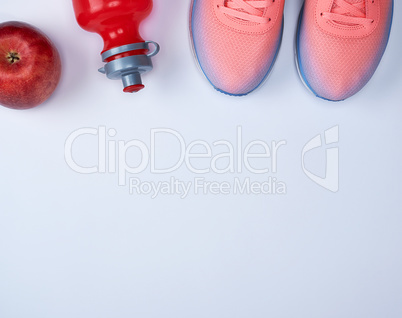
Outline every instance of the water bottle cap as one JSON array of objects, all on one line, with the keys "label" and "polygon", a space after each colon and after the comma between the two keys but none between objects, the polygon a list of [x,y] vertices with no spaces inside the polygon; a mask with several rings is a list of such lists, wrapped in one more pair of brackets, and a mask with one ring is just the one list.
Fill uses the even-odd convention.
[{"label": "water bottle cap", "polygon": [[141,84],[136,84],[138,85],[132,85],[124,88],[123,91],[127,93],[134,93],[138,92],[144,88],[145,88],[145,86]]},{"label": "water bottle cap", "polygon": [[[121,79],[124,87],[123,91],[132,93],[137,92],[144,88],[144,86],[140,75],[153,69],[151,58],[159,52],[160,48],[156,42],[150,41],[136,43],[117,47],[102,53],[102,60],[107,63],[98,71],[104,74],[110,79]],[[155,46],[154,50],[147,54],[132,55],[110,60],[117,55],[138,50],[144,50],[149,51],[149,44],[153,44]]]}]

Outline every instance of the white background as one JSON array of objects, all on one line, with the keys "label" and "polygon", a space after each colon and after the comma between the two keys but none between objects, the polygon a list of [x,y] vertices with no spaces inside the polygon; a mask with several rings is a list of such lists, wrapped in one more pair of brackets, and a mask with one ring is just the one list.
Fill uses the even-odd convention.
[{"label": "white background", "polygon": [[[0,318],[178,317],[304,317],[308,318],[337,317],[402,317],[402,249],[401,182],[402,174],[401,129],[402,47],[400,43],[402,8],[396,0],[393,28],[388,48],[377,72],[368,85],[357,95],[344,102],[332,103],[317,99],[306,90],[298,78],[293,59],[293,39],[301,1],[288,0],[285,6],[285,28],[282,48],[271,77],[259,90],[244,98],[229,97],[214,91],[198,70],[190,50],[188,30],[189,0],[156,0],[153,13],[142,26],[143,37],[159,42],[163,50],[154,60],[155,69],[144,77],[146,89],[135,95],[123,94],[121,83],[109,81],[98,72],[102,42],[98,36],[81,30],[76,23],[70,0],[4,0],[1,7],[0,19],[25,21],[39,27],[55,42],[62,56],[64,70],[61,82],[52,98],[40,107],[25,112],[0,108]],[[113,127],[118,133],[112,140],[140,140],[149,144],[150,129],[162,127],[176,130],[189,142],[200,138],[210,143],[219,139],[236,140],[236,127],[242,126],[244,140],[286,140],[288,145],[279,152],[277,178],[287,184],[287,195],[190,195],[184,200],[172,194],[152,199],[148,196],[130,195],[127,187],[118,187],[116,174],[81,175],[71,170],[64,160],[64,143],[71,133],[81,127]],[[301,168],[301,149],[310,139],[336,125],[340,127],[340,191],[335,194],[320,187],[305,176]],[[74,155],[85,164],[94,164],[97,154],[96,140],[89,137],[76,145]],[[318,150],[310,156],[309,167],[318,174],[325,169],[325,150]],[[245,171],[241,174],[205,175],[210,180],[230,180],[236,177],[262,179]],[[150,181],[169,180],[170,175],[151,175],[149,169],[136,177]],[[197,176],[183,167],[172,175],[183,180],[191,180]],[[174,141],[159,146],[158,151],[171,159]]]}]

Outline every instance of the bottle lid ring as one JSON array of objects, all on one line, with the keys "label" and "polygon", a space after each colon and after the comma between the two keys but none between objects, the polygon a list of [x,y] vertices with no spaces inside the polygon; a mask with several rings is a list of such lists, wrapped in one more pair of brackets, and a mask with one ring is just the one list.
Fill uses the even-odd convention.
[{"label": "bottle lid ring", "polygon": [[144,41],[146,42],[142,42],[125,45],[119,47],[113,48],[109,50],[104,52],[101,55],[103,63],[104,62],[111,57],[119,54],[137,50],[149,50],[149,44],[153,44],[154,46],[154,50],[147,54],[148,57],[152,57],[156,55],[160,51],[160,47],[159,44],[153,41]]}]

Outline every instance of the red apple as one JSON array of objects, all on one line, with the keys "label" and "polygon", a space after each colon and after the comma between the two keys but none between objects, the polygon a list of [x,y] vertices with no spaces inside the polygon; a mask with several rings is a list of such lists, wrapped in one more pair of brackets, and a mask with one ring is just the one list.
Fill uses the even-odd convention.
[{"label": "red apple", "polygon": [[38,29],[26,23],[12,21],[10,22],[0,23],[0,104],[6,107],[16,109],[27,109],[32,108],[42,103],[49,98],[58,84],[61,74],[61,62],[59,54],[56,48],[49,38],[42,32]]}]

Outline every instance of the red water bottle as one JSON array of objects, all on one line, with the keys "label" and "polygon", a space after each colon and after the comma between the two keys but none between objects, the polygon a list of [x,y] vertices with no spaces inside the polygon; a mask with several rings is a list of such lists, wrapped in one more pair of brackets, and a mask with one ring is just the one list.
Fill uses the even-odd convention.
[{"label": "red water bottle", "polygon": [[[144,88],[140,75],[153,69],[151,58],[159,52],[159,46],[156,42],[143,40],[139,33],[139,25],[150,13],[152,9],[152,0],[73,0],[74,9],[78,23],[84,30],[97,33],[101,35],[104,41],[104,48],[101,54],[103,62],[107,63],[99,71],[111,79],[122,79],[124,87],[124,92],[137,92]],[[151,52],[150,44],[153,48]]]}]

